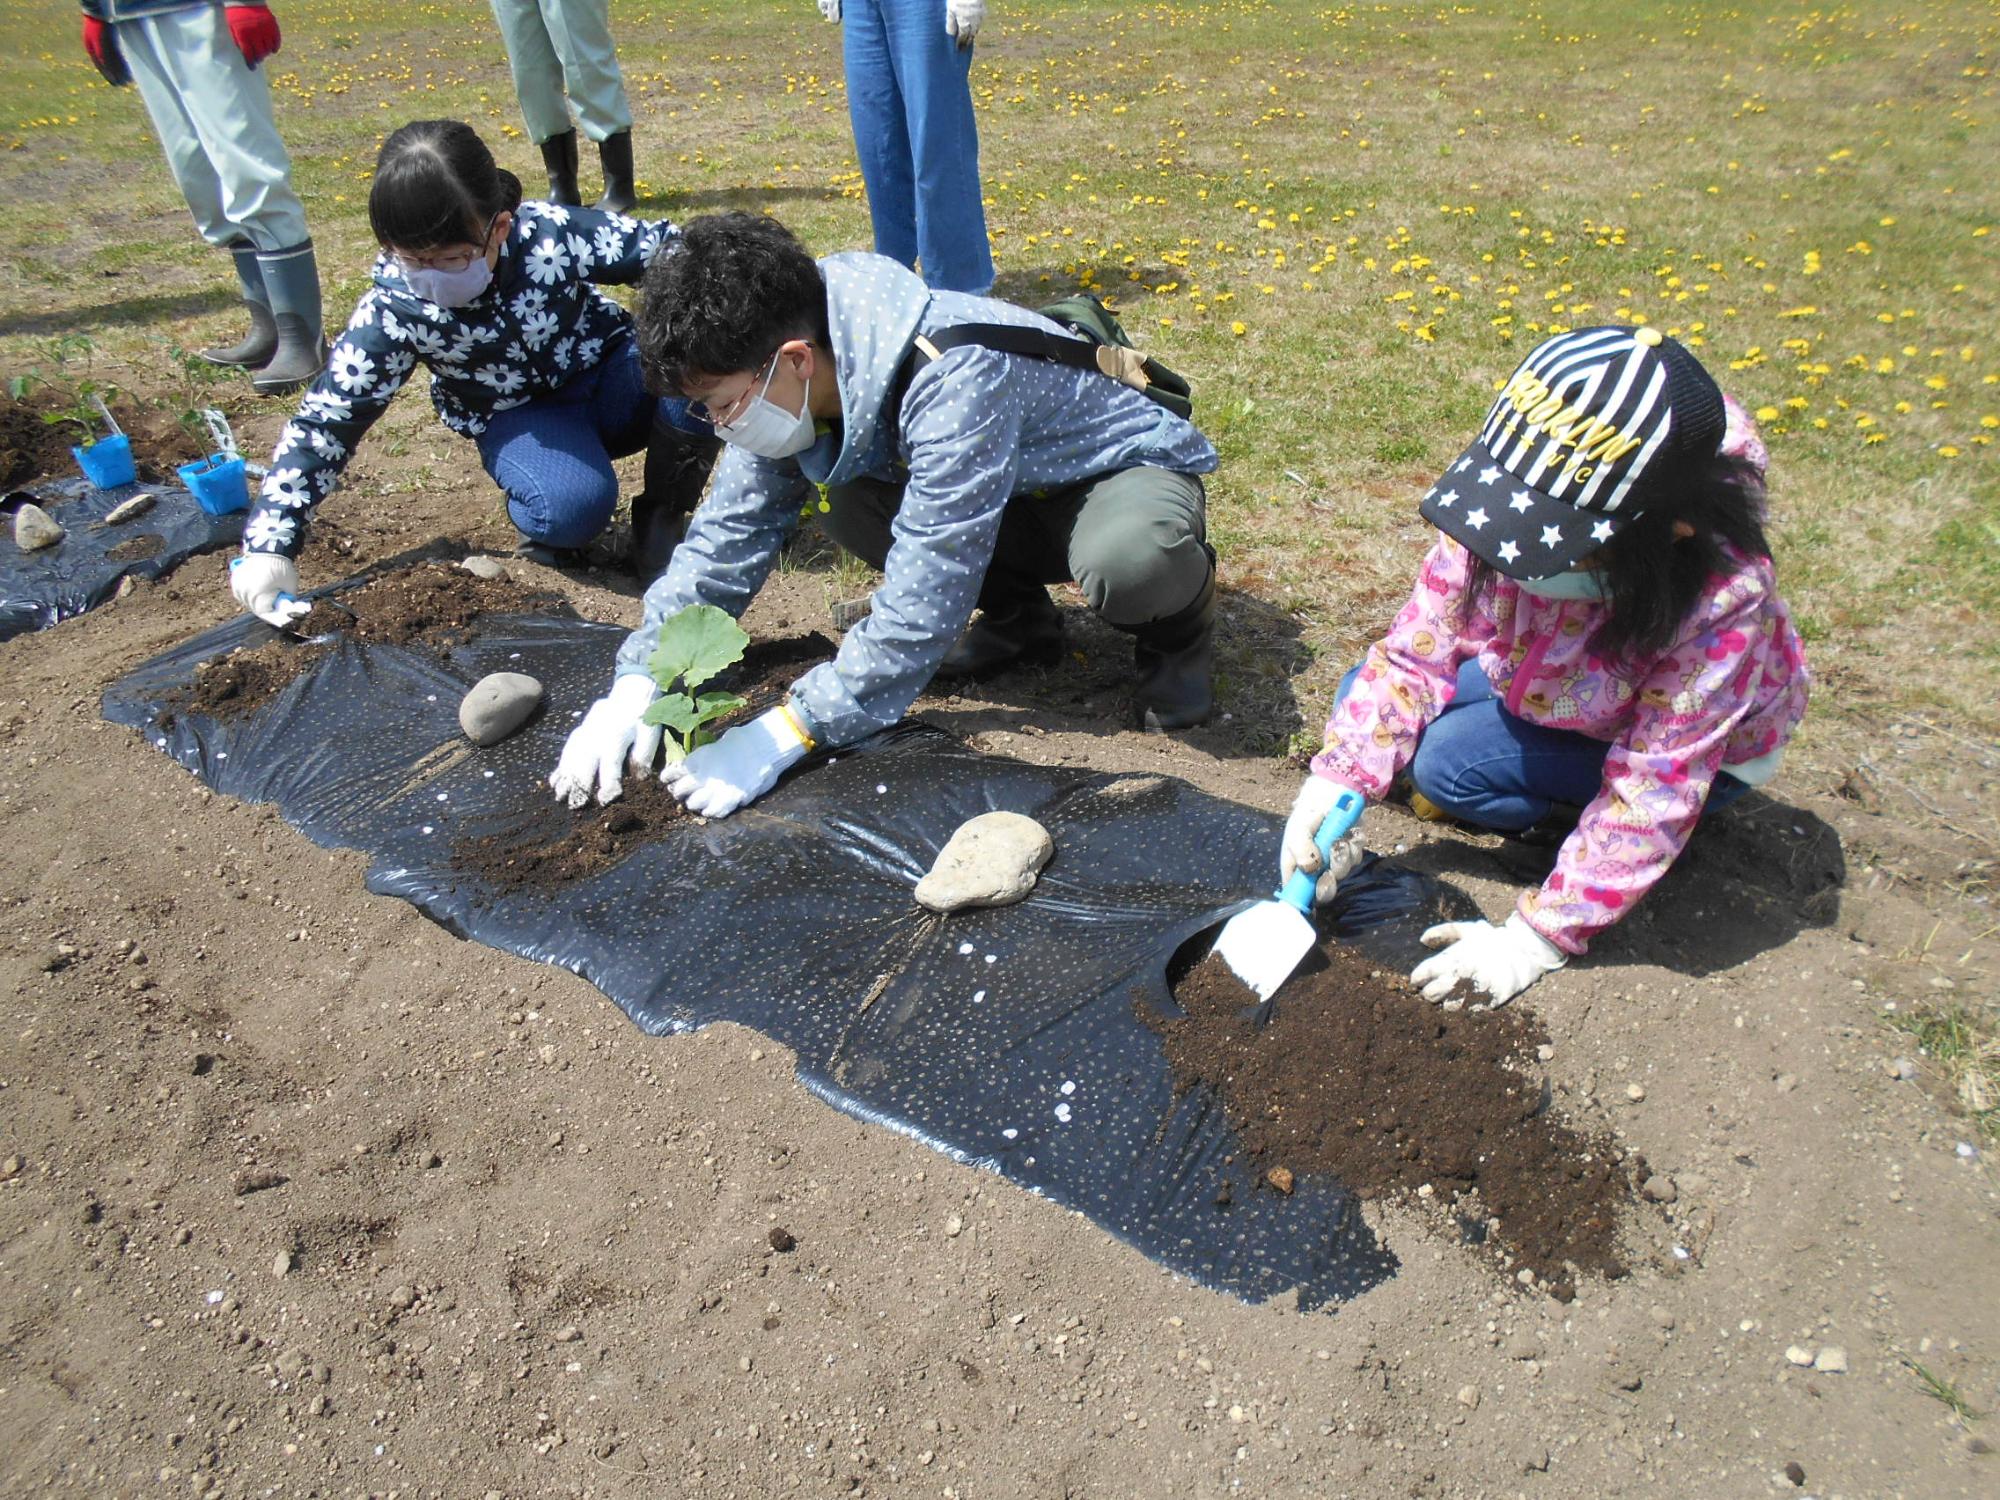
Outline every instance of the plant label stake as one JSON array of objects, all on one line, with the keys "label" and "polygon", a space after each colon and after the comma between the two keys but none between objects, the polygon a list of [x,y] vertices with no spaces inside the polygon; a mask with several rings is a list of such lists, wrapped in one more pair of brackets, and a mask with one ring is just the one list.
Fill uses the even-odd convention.
[{"label": "plant label stake", "polygon": [[[1317,935],[1310,916],[1318,875],[1296,869],[1270,900],[1262,901],[1227,921],[1212,948],[1261,1001],[1268,1001],[1313,947]],[[1344,788],[1314,837],[1323,870],[1331,857],[1332,846],[1356,826],[1366,805],[1362,796],[1350,788]]]},{"label": "plant label stake", "polygon": [[[220,461],[225,462],[242,458],[233,430],[225,414],[219,410],[211,407],[202,409],[200,414],[214,444]],[[246,462],[246,472],[260,476],[268,472],[264,466]]]},{"label": "plant label stake", "polygon": [[123,436],[123,431],[100,393],[91,392],[89,399],[107,426],[112,436]]}]

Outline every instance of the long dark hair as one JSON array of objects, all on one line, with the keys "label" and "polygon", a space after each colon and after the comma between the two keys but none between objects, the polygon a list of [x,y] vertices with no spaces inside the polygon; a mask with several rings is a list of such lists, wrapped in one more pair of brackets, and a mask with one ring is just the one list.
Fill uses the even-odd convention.
[{"label": "long dark hair", "polygon": [[488,147],[470,126],[455,120],[425,120],[408,123],[389,135],[379,151],[369,198],[369,222],[380,245],[416,253],[475,240],[498,213],[517,209],[522,199],[522,184],[514,174],[498,167]]},{"label": "long dark hair", "polygon": [[[1765,492],[1761,471],[1753,464],[1732,456],[1718,455],[1703,473],[1650,503],[1595,554],[1605,592],[1606,614],[1592,637],[1593,650],[1637,664],[1670,646],[1711,576],[1729,566],[1722,550],[1725,543],[1752,557],[1771,555],[1763,527]],[[1489,592],[1498,570],[1474,555],[1460,609],[1464,614]],[[1692,535],[1676,537],[1676,522],[1690,527]]]}]

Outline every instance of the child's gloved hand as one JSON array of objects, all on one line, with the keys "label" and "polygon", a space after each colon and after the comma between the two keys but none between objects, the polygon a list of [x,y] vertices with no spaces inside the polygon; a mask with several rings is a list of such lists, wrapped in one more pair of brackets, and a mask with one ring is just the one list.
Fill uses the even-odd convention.
[{"label": "child's gloved hand", "polygon": [[824,19],[829,23],[840,24],[842,17],[842,0],[817,0],[818,8]]},{"label": "child's gloved hand", "polygon": [[[1349,790],[1343,784],[1317,775],[1308,775],[1296,798],[1281,838],[1280,861],[1280,886],[1289,879],[1295,869],[1311,874],[1322,866],[1314,838],[1342,792]],[[1332,844],[1332,856],[1315,884],[1314,902],[1319,905],[1331,900],[1338,886],[1365,858],[1358,827]]]},{"label": "child's gloved hand", "polygon": [[311,605],[295,596],[301,587],[295,562],[278,554],[250,553],[232,560],[229,574],[232,596],[245,609],[270,625],[282,627],[311,612]]},{"label": "child's gloved hand", "polygon": [[782,704],[749,723],[728,730],[714,743],[695,750],[684,761],[663,770],[662,779],[669,791],[691,811],[708,818],[723,818],[769,791],[784,770],[804,757],[811,747],[791,709]]},{"label": "child's gloved hand", "polygon": [[1415,967],[1409,978],[1429,1000],[1444,1000],[1462,980],[1489,997],[1491,1008],[1505,1004],[1542,976],[1565,965],[1568,956],[1537,933],[1517,911],[1499,928],[1485,921],[1443,923],[1430,927],[1420,937],[1425,946],[1444,950]]},{"label": "child's gloved hand", "polygon": [[547,781],[557,798],[573,809],[583,807],[594,795],[601,805],[621,796],[626,766],[639,776],[648,773],[661,744],[662,728],[641,722],[659,693],[653,681],[642,673],[619,674],[609,694],[597,701],[567,738],[557,766]]}]

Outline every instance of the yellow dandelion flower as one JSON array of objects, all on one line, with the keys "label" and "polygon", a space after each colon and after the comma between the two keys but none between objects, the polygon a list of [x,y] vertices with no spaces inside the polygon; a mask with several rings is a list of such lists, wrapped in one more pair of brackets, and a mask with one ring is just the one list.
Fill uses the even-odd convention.
[{"label": "yellow dandelion flower", "polygon": [[1239,337],[1244,336],[1247,332],[1247,325],[1241,320],[1232,321],[1230,326],[1232,334]]},{"label": "yellow dandelion flower", "polygon": [[1760,421],[1767,422],[1775,420],[1780,417],[1781,413],[1778,407],[1769,405],[1759,406],[1755,413],[1756,418]]}]

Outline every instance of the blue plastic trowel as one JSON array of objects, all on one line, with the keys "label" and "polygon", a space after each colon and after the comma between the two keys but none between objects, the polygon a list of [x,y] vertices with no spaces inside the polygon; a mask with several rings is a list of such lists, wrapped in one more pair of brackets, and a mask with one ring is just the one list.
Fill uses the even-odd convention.
[{"label": "blue plastic trowel", "polygon": [[[1262,901],[1226,921],[1212,948],[1261,1001],[1268,1001],[1312,949],[1318,937],[1310,916],[1318,874],[1295,870],[1270,900]],[[1366,806],[1363,797],[1350,788],[1342,788],[1335,804],[1321,824],[1314,839],[1325,870],[1333,845],[1355,828]]]}]

